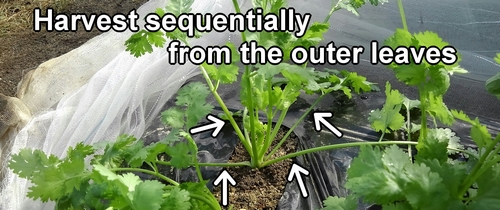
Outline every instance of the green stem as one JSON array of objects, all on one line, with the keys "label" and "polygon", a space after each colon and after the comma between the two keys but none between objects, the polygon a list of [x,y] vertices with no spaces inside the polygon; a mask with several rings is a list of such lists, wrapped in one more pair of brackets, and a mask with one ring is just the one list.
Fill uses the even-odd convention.
[{"label": "green stem", "polygon": [[[241,13],[241,9],[240,8],[237,0],[232,0],[233,5],[236,13]],[[243,43],[245,43],[247,40],[244,30],[243,32],[242,30],[241,35]]]},{"label": "green stem", "polygon": [[[273,94],[268,94],[269,96],[269,100],[268,98],[269,104],[267,108],[267,114],[266,112],[267,118],[267,125],[266,136],[264,142],[264,146],[260,148],[259,155],[261,158],[268,148],[268,142],[272,141],[274,137],[271,137],[272,127],[273,122],[272,121],[274,117],[273,108],[271,104]],[[270,78],[268,81],[268,92],[271,93],[272,93],[272,82]]]},{"label": "green stem", "polygon": [[427,112],[426,108],[427,98],[426,92],[422,91],[422,88],[419,88],[419,92],[421,104],[420,103],[421,115],[421,125],[420,132],[419,141],[423,141],[425,137],[426,139],[427,137]]},{"label": "green stem", "polygon": [[209,200],[202,196],[195,194],[190,194],[189,196],[192,198],[203,202],[210,206],[211,209],[215,210],[219,210],[221,209],[219,205],[214,203],[214,202]]},{"label": "green stem", "polygon": [[381,137],[380,135],[379,142],[381,142],[382,141],[386,133],[385,131],[387,130],[387,129],[383,131]]},{"label": "green stem", "polygon": [[227,107],[220,96],[215,89],[215,88],[204,66],[205,65],[209,65],[205,63],[200,66],[203,75],[206,80],[213,95],[223,110],[225,114],[228,118],[237,135],[247,150],[251,148],[250,144],[244,136],[242,132]]},{"label": "green stem", "polygon": [[[205,166],[222,167],[232,167],[247,166],[251,166],[250,162],[246,161],[242,162],[234,163],[198,163],[199,166]],[[169,166],[173,165],[169,162],[167,161],[155,161],[156,163],[164,165],[169,165]]]},{"label": "green stem", "polygon": [[113,169],[109,169],[114,172],[119,171],[124,171],[139,172],[156,176],[165,181],[175,186],[177,186],[180,184],[175,181],[163,175],[149,170],[138,168],[111,168]]},{"label": "green stem", "polygon": [[253,90],[252,81],[250,77],[249,78],[250,70],[248,65],[246,65],[245,68],[245,73],[243,76],[246,81],[247,87],[246,86],[247,93],[246,97],[247,101],[247,106],[249,111],[250,121],[250,138],[249,140],[251,144],[251,150],[246,150],[250,153],[252,167],[258,167],[260,161],[258,158],[258,152],[256,136],[255,125],[255,121],[259,119],[254,115],[256,115],[253,102]]},{"label": "green stem", "polygon": [[330,22],[329,21],[329,20],[334,12],[339,10],[342,8],[338,7],[338,3],[342,0],[339,0],[335,6],[332,5],[332,7],[329,13],[325,19],[324,18],[324,23]]},{"label": "green stem", "polygon": [[[490,154],[495,147],[500,141],[500,135],[497,135],[497,136],[493,142],[487,147],[485,152],[481,157],[472,170],[471,173],[469,173],[464,182],[466,184],[464,184],[459,192],[458,196],[463,196],[481,174],[478,173],[486,159],[490,156]],[[497,154],[500,149],[500,147],[497,147],[494,152],[493,154]]]},{"label": "green stem", "polygon": [[198,149],[197,145],[196,144],[190,135],[186,136],[186,137],[193,148],[194,152],[193,160],[194,162],[195,170],[196,170],[199,181],[203,181],[204,180],[201,172],[199,164],[197,159]]},{"label": "green stem", "polygon": [[407,24],[404,10],[402,2],[402,0],[398,0],[398,5],[400,13],[400,15],[402,19],[402,23],[405,30],[408,31],[408,27]]},{"label": "green stem", "polygon": [[[282,110],[278,119],[278,120],[274,126],[273,130],[271,134],[266,142],[264,146],[259,153],[260,157],[264,157],[264,156],[268,150],[277,135],[278,131],[279,131],[284,120],[286,116],[288,109],[287,107],[286,109]],[[264,158],[262,159],[266,159],[268,158]],[[298,120],[297,122],[299,122]]]},{"label": "green stem", "polygon": [[381,145],[401,144],[402,145],[414,145],[418,144],[416,142],[400,141],[384,141],[382,142],[360,142],[346,143],[330,145],[317,147],[304,150],[296,152],[283,156],[279,157],[275,159],[264,162],[263,167],[288,159],[307,154],[326,150],[338,149],[342,148],[355,147],[366,145],[372,146]]},{"label": "green stem", "polygon": [[[406,107],[407,113],[406,112],[407,116],[407,125],[406,127],[407,129],[408,141],[412,142],[411,141],[411,129],[410,112],[410,108],[408,107]],[[412,149],[411,145],[408,145],[408,152],[410,160],[413,160],[412,153]]]},{"label": "green stem", "polygon": [[302,122],[307,115],[314,109],[319,102],[325,95],[326,94],[323,94],[317,99],[315,101],[306,111],[294,124],[284,136],[281,140],[271,152],[265,158],[265,160],[267,160],[271,158],[277,151],[286,140],[291,133],[293,132],[300,122]]}]

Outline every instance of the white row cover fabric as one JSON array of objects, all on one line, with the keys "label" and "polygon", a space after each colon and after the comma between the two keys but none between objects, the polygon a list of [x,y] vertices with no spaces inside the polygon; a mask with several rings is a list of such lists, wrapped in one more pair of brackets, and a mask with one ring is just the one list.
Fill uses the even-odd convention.
[{"label": "white row cover fabric", "polygon": [[[198,67],[192,64],[180,65],[169,65],[167,51],[163,49],[155,49],[153,53],[136,58],[125,50],[124,42],[132,35],[132,31],[120,32],[108,32],[94,38],[75,50],[45,63],[30,74],[20,86],[18,97],[30,108],[33,117],[21,131],[11,140],[11,153],[16,153],[23,148],[41,149],[45,152],[63,157],[69,147],[81,142],[88,144],[104,141],[113,141],[119,134],[129,134],[140,138],[151,121],[161,112],[161,108],[181,86],[186,80],[200,73]],[[54,202],[45,203],[34,201],[26,197],[30,183],[25,179],[20,178],[8,169],[0,194],[0,206],[2,210],[41,209],[54,209]],[[208,0],[195,0],[192,11],[204,13],[233,12],[232,1]],[[222,45],[229,40],[230,33],[215,33],[205,34],[201,39],[193,39],[190,44],[199,46]],[[156,8],[164,8],[168,2],[164,0],[154,0],[146,3],[137,10],[141,20],[139,26],[145,25],[142,19],[147,13],[154,12]]]}]

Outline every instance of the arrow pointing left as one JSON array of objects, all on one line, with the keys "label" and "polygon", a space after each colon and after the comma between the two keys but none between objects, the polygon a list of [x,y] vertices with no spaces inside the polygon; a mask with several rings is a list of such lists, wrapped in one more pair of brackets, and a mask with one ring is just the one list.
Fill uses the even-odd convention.
[{"label": "arrow pointing left", "polygon": [[207,119],[212,122],[208,124],[191,128],[190,130],[190,134],[194,135],[195,134],[203,132],[209,130],[214,129],[211,136],[214,138],[216,138],[222,129],[225,124],[225,122],[217,117],[210,114],[208,116],[207,114]]},{"label": "arrow pointing left", "polygon": [[321,131],[321,126],[322,124],[330,131],[339,138],[342,138],[343,134],[339,129],[325,119],[324,120],[325,117],[329,118],[333,116],[334,115],[330,112],[317,112],[313,113],[315,128],[315,129],[317,132]]},{"label": "arrow pointing left", "polygon": [[213,181],[214,186],[218,186],[222,181],[222,188],[221,186],[222,196],[222,204],[223,206],[227,206],[228,204],[228,197],[229,197],[228,193],[229,189],[228,182],[233,186],[237,185],[236,184],[236,182],[229,173],[225,170],[224,169],[221,173],[214,182]]}]

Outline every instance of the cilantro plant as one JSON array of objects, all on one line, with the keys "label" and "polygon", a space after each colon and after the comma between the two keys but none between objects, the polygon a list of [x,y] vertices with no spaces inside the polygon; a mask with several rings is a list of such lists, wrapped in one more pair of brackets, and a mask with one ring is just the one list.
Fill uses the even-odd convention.
[{"label": "cilantro plant", "polygon": [[[131,136],[121,136],[113,143],[107,143],[104,148],[80,144],[68,150],[67,157],[61,158],[46,154],[42,151],[26,149],[12,156],[9,166],[19,176],[30,180],[33,184],[28,194],[29,198],[56,201],[58,208],[91,209],[221,209],[214,197],[208,190],[200,170],[200,166],[245,166],[261,168],[286,159],[318,151],[357,146],[363,146],[360,155],[349,171],[352,191],[367,189],[368,199],[376,197],[375,189],[379,186],[388,191],[390,198],[400,202],[404,191],[391,188],[399,184],[403,186],[415,186],[409,190],[416,195],[421,195],[415,189],[427,189],[440,180],[426,178],[431,172],[426,167],[435,167],[442,172],[456,166],[445,161],[446,152],[464,151],[458,147],[450,146],[445,137],[453,136],[446,130],[428,129],[426,121],[428,115],[446,124],[452,124],[454,116],[477,124],[474,133],[476,139],[481,139],[484,150],[477,154],[468,153],[479,161],[475,162],[474,169],[459,187],[451,186],[458,195],[483,176],[495,174],[498,170],[488,170],[487,166],[498,160],[493,154],[499,153],[493,144],[498,138],[492,141],[478,122],[469,120],[462,113],[449,111],[441,100],[449,85],[448,74],[463,71],[456,65],[445,65],[413,64],[408,66],[390,65],[398,78],[407,84],[417,86],[420,94],[420,101],[409,100],[397,91],[391,90],[390,85],[386,85],[387,102],[383,108],[372,113],[370,120],[375,130],[386,133],[404,126],[408,133],[420,131],[419,141],[387,141],[371,142],[359,142],[330,145],[307,149],[275,158],[271,158],[297,126],[311,111],[322,98],[333,91],[341,91],[351,99],[353,92],[372,91],[372,83],[356,73],[345,71],[319,71],[306,65],[294,65],[288,56],[292,49],[299,46],[307,48],[317,46],[323,39],[323,35],[329,28],[328,21],[332,13],[340,9],[346,9],[356,14],[358,8],[365,4],[365,0],[336,0],[324,22],[312,23],[302,38],[288,32],[241,32],[242,42],[256,41],[262,47],[279,46],[285,55],[284,62],[276,65],[269,64],[245,65],[241,71],[238,64],[240,56],[233,42],[225,43],[233,51],[232,64],[214,65],[204,63],[199,66],[206,83],[191,83],[181,88],[178,92],[175,105],[162,113],[162,122],[171,128],[170,133],[161,141],[147,145]],[[214,106],[205,102],[209,94],[214,97],[239,139],[250,155],[251,159],[240,163],[199,163],[197,159],[198,149],[190,133],[191,129],[212,112]],[[188,47],[191,39],[203,36],[199,31],[193,38],[177,29],[171,32],[142,30],[132,35],[125,43],[128,51],[137,57],[152,52],[154,48],[162,48],[168,40],[178,40]],[[301,93],[321,95],[277,143],[274,148],[270,148],[290,108]],[[385,44],[391,46],[447,46],[435,33],[428,32],[411,35],[405,25],[405,30],[398,30]],[[243,106],[241,122],[237,122],[218,93],[219,86],[236,82],[241,83],[240,100]],[[161,174],[158,168],[159,164],[181,168],[195,167],[198,178],[197,182],[178,183]],[[404,164],[412,160],[408,157],[401,158],[404,153],[394,146],[383,152],[368,146],[394,144],[417,146],[420,165],[406,169]],[[167,6],[156,10],[159,16],[171,13],[177,16],[184,13],[190,13],[194,0],[171,0]],[[252,0],[253,6],[263,9],[264,14],[275,13],[287,5],[286,0]],[[421,125],[412,124],[408,116],[406,120],[399,112],[404,105],[408,115],[411,108],[419,107],[422,114]],[[329,207],[335,204],[352,206],[353,197],[345,199],[333,198],[327,201]],[[423,191],[425,197],[410,197],[408,204],[416,205],[423,199],[427,199],[435,191]],[[374,173],[375,180],[364,180],[361,172]],[[145,181],[139,177],[145,174],[152,175],[155,179]],[[233,0],[235,11],[241,13],[237,0]],[[374,6],[386,1],[369,0]],[[477,195],[485,194],[489,196],[489,191],[477,191]],[[259,113],[265,114],[265,121],[259,120]],[[85,164],[85,159],[91,159],[90,165]],[[433,157],[440,157],[435,163]],[[458,176],[464,171],[457,171]]]},{"label": "cilantro plant", "polygon": [[[418,141],[415,146],[417,151],[416,156],[412,157],[411,143],[406,151],[395,145],[384,148],[362,145],[358,156],[352,162],[347,172],[347,180],[345,187],[352,192],[346,198],[330,197],[324,201],[325,209],[335,209],[356,210],[360,199],[366,202],[380,205],[384,209],[496,209],[500,204],[500,163],[500,135],[493,137],[477,118],[473,120],[461,111],[449,110],[443,102],[442,98],[449,86],[449,75],[455,72],[466,72],[457,65],[432,64],[425,62],[421,64],[400,65],[392,64],[388,67],[395,71],[397,78],[408,85],[418,87],[420,100],[410,100],[396,90],[392,90],[390,84],[386,85],[386,101],[382,109],[374,110],[368,118],[374,130],[382,132],[380,141],[384,140],[384,134],[401,128],[407,132],[407,140],[411,141],[412,133],[419,131]],[[446,45],[435,33],[429,32],[410,34],[407,29],[401,1],[398,0],[403,21],[404,29],[398,29],[393,36],[386,39],[385,44],[394,48],[401,46],[410,47],[435,46],[442,47]],[[449,126],[453,124],[456,118],[472,125],[470,136],[477,146],[477,150],[469,149],[465,150],[459,143],[459,139],[447,128],[438,128],[437,121]],[[410,118],[410,110],[418,108],[421,114],[421,124],[414,124]],[[495,94],[496,81],[493,77],[487,83],[490,92]],[[466,160],[453,160],[449,155],[458,153],[464,155]],[[429,116],[435,126],[426,125]],[[406,109],[406,117],[400,113]],[[500,62],[500,54],[496,60]]]},{"label": "cilantro plant", "polygon": [[[328,21],[332,13],[343,8],[357,14],[356,9],[360,8],[366,2],[357,0],[341,0],[334,3],[324,22],[311,23],[303,37],[297,37],[291,32],[241,32],[241,38],[244,43],[254,41],[266,49],[278,45],[283,52],[284,58],[282,63],[276,65],[272,64],[245,65],[241,72],[238,65],[240,58],[239,52],[234,44],[229,42],[225,45],[232,50],[232,64],[213,65],[206,63],[201,64],[200,68],[210,91],[224,112],[223,118],[229,121],[242,144],[250,155],[251,160],[237,165],[245,165],[255,168],[266,167],[282,159],[270,159],[290,135],[298,124],[305,118],[319,101],[327,94],[333,91],[342,91],[351,99],[353,92],[372,91],[372,84],[363,77],[354,72],[342,71],[321,72],[307,66],[307,64],[301,65],[292,64],[289,55],[294,48],[299,46],[307,48],[317,46],[323,39],[323,35],[329,28]],[[136,57],[153,51],[153,47],[163,47],[168,39],[181,41],[185,46],[190,46],[189,37],[178,30],[171,32],[151,32],[142,30],[131,37],[126,43],[127,49]],[[283,137],[274,148],[270,148],[291,106],[302,92],[309,94],[319,94],[320,96]],[[218,92],[220,85],[233,83],[239,80],[241,85],[240,100],[245,109],[241,110],[242,116],[242,126],[234,119],[233,114],[228,109]],[[197,109],[182,111],[176,108],[172,108],[163,112],[164,123],[174,128],[181,126],[184,119],[190,123],[197,123],[189,120],[193,114],[199,118]],[[192,0],[176,0],[170,2],[165,9],[157,9],[156,13],[161,17],[168,12],[177,15],[191,12]],[[287,5],[286,0],[252,0],[254,8],[262,8],[264,15],[270,13],[279,14],[279,10]],[[234,9],[238,13],[242,13],[237,1],[233,0]],[[263,113],[267,118],[263,121],[259,120],[259,113]],[[316,148],[308,152],[323,150],[329,148]],[[204,36],[199,31],[194,38]],[[379,1],[371,0],[372,5],[377,5]],[[189,93],[194,95],[196,91]]]},{"label": "cilantro plant", "polygon": [[[486,81],[486,88],[490,93],[494,95],[500,99],[500,72],[498,73]],[[500,53],[498,53],[495,58],[495,60],[499,65],[500,63]]]},{"label": "cilantro plant", "polygon": [[[65,158],[59,158],[53,155],[48,156],[41,150],[22,149],[18,154],[13,155],[9,165],[16,174],[31,181],[33,186],[29,188],[28,197],[46,202],[50,200],[56,202],[56,209],[151,209],[155,210],[162,209],[180,210],[197,209],[220,209],[218,202],[206,187],[206,181],[178,183],[160,173],[152,160],[156,160],[159,151],[164,151],[171,142],[165,142],[157,143],[144,147],[143,142],[136,139],[132,136],[122,135],[113,143],[108,143],[104,149],[104,154],[95,154],[98,148],[80,143],[69,149]],[[139,175],[146,174],[155,176],[159,180],[142,180]],[[193,148],[192,144],[184,145],[176,148],[187,150]],[[139,168],[144,163],[150,164],[152,170]],[[87,157],[91,157],[91,168],[84,162]],[[189,158],[184,156],[172,160],[172,162],[182,162],[181,158]],[[166,150],[170,154],[175,151]],[[187,161],[197,161],[193,158]]]}]

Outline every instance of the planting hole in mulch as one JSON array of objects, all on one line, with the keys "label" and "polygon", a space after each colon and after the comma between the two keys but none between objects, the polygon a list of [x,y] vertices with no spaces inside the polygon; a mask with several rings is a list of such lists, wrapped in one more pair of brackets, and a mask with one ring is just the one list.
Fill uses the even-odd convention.
[{"label": "planting hole in mulch", "polygon": [[[228,207],[232,205],[234,210],[275,209],[284,192],[285,187],[287,183],[287,177],[292,163],[292,159],[288,159],[260,169],[253,169],[249,167],[231,167],[225,168],[237,183],[237,186],[229,186],[229,194]],[[298,142],[298,138],[293,132],[273,156],[273,158],[279,157],[296,151],[296,146]],[[228,162],[232,163],[251,160],[243,145],[239,142],[235,148],[234,152]],[[271,147],[273,149],[289,129],[282,127],[278,133]],[[221,185],[214,188],[213,192],[218,201],[221,202]]]}]

